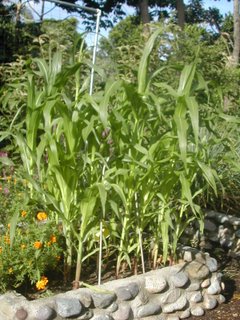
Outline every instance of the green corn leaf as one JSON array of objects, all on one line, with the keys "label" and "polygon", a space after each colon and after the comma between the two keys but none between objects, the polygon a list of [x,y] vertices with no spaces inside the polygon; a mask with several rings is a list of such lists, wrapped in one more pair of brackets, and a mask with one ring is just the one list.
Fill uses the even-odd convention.
[{"label": "green corn leaf", "polygon": [[127,201],[123,191],[121,187],[118,186],[120,185],[115,184],[111,184],[111,185],[117,194],[118,194],[122,201],[124,207],[127,208]]},{"label": "green corn leaf", "polygon": [[202,171],[204,177],[208,184],[211,186],[217,196],[217,188],[215,180],[215,176],[216,176],[215,170],[211,168],[202,162],[198,161],[197,160],[198,165]]},{"label": "green corn leaf", "polygon": [[190,184],[189,182],[183,173],[181,173],[180,176],[180,180],[182,188],[182,197],[187,199],[187,200],[193,211],[195,211],[194,205],[192,200],[193,196],[192,198],[192,193],[190,188]]},{"label": "green corn leaf", "polygon": [[186,97],[186,101],[190,116],[192,126],[194,134],[195,141],[196,147],[198,147],[199,135],[199,107],[195,97]]},{"label": "green corn leaf", "polygon": [[187,128],[186,113],[186,109],[185,104],[182,100],[181,98],[180,98],[177,104],[174,115],[174,119],[177,129],[178,140],[180,151],[181,156],[182,160],[186,166],[187,143]]},{"label": "green corn leaf", "polygon": [[83,239],[86,231],[87,226],[89,222],[90,217],[93,215],[93,211],[96,204],[97,197],[89,193],[87,197],[82,200],[80,204],[80,208],[82,219],[81,227],[80,232],[81,239]]},{"label": "green corn leaf", "polygon": [[37,58],[33,59],[33,63],[34,61],[37,65],[40,71],[41,72],[35,71],[35,73],[44,78],[44,79],[46,86],[49,82],[49,77],[50,77],[49,73],[49,69],[47,64],[45,60],[44,59]]},{"label": "green corn leaf", "polygon": [[150,57],[150,53],[152,52],[155,42],[157,38],[162,31],[161,29],[157,29],[150,37],[145,46],[140,62],[138,72],[138,93],[143,94],[146,90],[148,83],[148,69]]},{"label": "green corn leaf", "polygon": [[95,116],[92,116],[90,120],[91,121],[87,121],[86,119],[85,123],[88,125],[84,128],[83,128],[81,132],[83,140],[86,141],[87,141],[88,137],[89,136],[91,132],[93,132],[95,122],[96,118]]},{"label": "green corn leaf", "polygon": [[102,208],[103,218],[105,218],[106,206],[107,195],[107,191],[106,191],[104,183],[98,183],[96,184],[97,186],[100,197],[101,203]]},{"label": "green corn leaf", "polygon": [[190,89],[191,91],[192,84],[195,74],[196,67],[196,63],[191,63],[193,64],[187,65],[185,66],[181,74],[179,83],[178,92],[179,95],[184,95],[188,96],[190,93]]},{"label": "green corn leaf", "polygon": [[107,127],[108,125],[108,110],[110,98],[115,94],[116,94],[116,91],[118,91],[122,84],[122,82],[123,81],[119,80],[107,85],[105,91],[104,96],[99,106],[99,115],[104,127]]}]

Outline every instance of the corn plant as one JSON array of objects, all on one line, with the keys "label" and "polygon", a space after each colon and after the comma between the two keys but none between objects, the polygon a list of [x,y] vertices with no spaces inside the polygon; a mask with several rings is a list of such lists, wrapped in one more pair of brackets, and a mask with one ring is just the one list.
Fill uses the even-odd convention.
[{"label": "corn plant", "polygon": [[107,83],[104,89],[90,97],[86,90],[88,81],[86,77],[85,56],[82,48],[71,56],[72,64],[62,66],[60,53],[56,51],[48,62],[39,58],[32,60],[32,65],[28,71],[25,86],[27,92],[25,125],[19,134],[13,134],[20,150],[27,178],[30,182],[32,195],[35,188],[42,197],[42,201],[56,220],[57,224],[62,226],[66,244],[65,267],[65,281],[69,279],[73,263],[76,262],[74,288],[78,288],[81,278],[82,265],[90,256],[98,254],[98,282],[101,283],[101,268],[104,250],[116,254],[116,275],[118,276],[123,262],[127,262],[130,267],[135,260],[135,273],[140,260],[145,273],[147,247],[152,247],[153,267],[156,267],[158,257],[161,253],[165,264],[169,256],[176,259],[178,241],[188,225],[194,221],[198,221],[202,232],[204,216],[202,206],[208,195],[217,195],[222,184],[216,168],[220,160],[212,158],[208,144],[216,142],[216,134],[212,127],[211,112],[206,110],[204,103],[210,105],[211,101],[206,84],[196,69],[197,59],[183,68],[178,80],[178,86],[159,82],[159,76],[170,67],[159,64],[159,70],[150,73],[149,65],[152,51],[158,44],[160,31],[158,28],[150,37],[143,52],[138,71],[137,82],[123,80]]}]

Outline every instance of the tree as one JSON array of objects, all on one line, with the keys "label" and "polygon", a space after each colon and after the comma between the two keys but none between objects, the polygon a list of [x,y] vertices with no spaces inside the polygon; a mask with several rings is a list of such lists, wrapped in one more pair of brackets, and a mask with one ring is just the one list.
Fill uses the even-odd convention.
[{"label": "tree", "polygon": [[239,63],[240,47],[240,9],[239,0],[234,0],[233,18],[234,22],[234,40],[232,58],[232,63],[231,61],[232,66],[236,67]]}]

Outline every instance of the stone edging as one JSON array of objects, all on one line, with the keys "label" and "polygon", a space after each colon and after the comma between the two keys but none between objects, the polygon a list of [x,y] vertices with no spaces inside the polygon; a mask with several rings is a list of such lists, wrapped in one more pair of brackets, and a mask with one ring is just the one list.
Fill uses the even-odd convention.
[{"label": "stone edging", "polygon": [[14,292],[9,292],[0,296],[0,320],[58,320],[63,319],[94,320],[131,320],[135,319],[148,320],[173,320],[186,319],[192,315],[197,316],[202,316],[206,310],[212,309],[226,300],[221,292],[225,285],[221,282],[222,274],[217,271],[217,261],[206,253],[202,253],[189,247],[185,247],[185,251],[183,255],[183,262],[177,265],[156,270],[140,275],[108,282],[100,286],[96,286],[89,288],[82,288],[53,296],[33,301],[29,301],[24,297]]}]

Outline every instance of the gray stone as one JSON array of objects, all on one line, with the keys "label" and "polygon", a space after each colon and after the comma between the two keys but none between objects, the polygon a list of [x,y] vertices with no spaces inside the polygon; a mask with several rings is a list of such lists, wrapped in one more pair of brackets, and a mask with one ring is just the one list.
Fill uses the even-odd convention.
[{"label": "gray stone", "polygon": [[167,282],[163,277],[155,279],[157,278],[152,276],[147,276],[145,279],[145,287],[148,292],[153,293],[159,293],[163,291],[167,286]]},{"label": "gray stone", "polygon": [[118,309],[117,311],[113,313],[113,316],[114,320],[128,320],[133,319],[133,313],[131,308],[129,304],[124,302],[119,304]]},{"label": "gray stone", "polygon": [[187,262],[191,262],[193,260],[193,256],[191,251],[185,251],[184,253],[183,260]]},{"label": "gray stone", "polygon": [[238,238],[240,238],[240,229],[239,229],[235,231],[235,236]]},{"label": "gray stone", "polygon": [[114,320],[110,315],[102,314],[100,315],[94,315],[92,319],[91,317],[91,320]]},{"label": "gray stone", "polygon": [[80,316],[77,317],[77,320],[88,320],[92,318],[93,316],[93,311],[90,309],[85,309],[85,310],[81,312]]},{"label": "gray stone", "polygon": [[193,261],[186,267],[186,271],[188,272],[190,278],[193,279],[201,280],[206,278],[209,274],[209,270],[208,267],[201,263],[197,261]]},{"label": "gray stone", "polygon": [[188,302],[185,296],[181,296],[176,302],[170,304],[164,305],[162,307],[162,311],[165,313],[171,313],[175,311],[178,311],[184,309],[184,308],[187,304]]},{"label": "gray stone", "polygon": [[134,297],[132,293],[129,289],[128,287],[120,287],[115,290],[115,294],[116,293],[118,299],[123,301],[132,300]]},{"label": "gray stone", "polygon": [[200,306],[194,306],[196,307],[192,307],[191,310],[191,314],[194,316],[200,316],[204,315],[204,309]]},{"label": "gray stone", "polygon": [[200,289],[200,283],[196,281],[194,281],[191,283],[190,284],[186,289],[187,293],[188,292],[196,291]]},{"label": "gray stone", "polygon": [[221,294],[220,293],[217,297],[217,300],[219,304],[221,304],[225,302],[226,300],[226,298]]},{"label": "gray stone", "polygon": [[28,316],[28,312],[23,308],[21,308],[17,310],[15,314],[15,317],[19,320],[25,320]]},{"label": "gray stone", "polygon": [[109,307],[108,306],[106,310],[111,313],[116,311],[118,308],[118,304],[115,302],[113,302]]},{"label": "gray stone", "polygon": [[170,278],[175,287],[180,288],[186,285],[189,280],[188,275],[184,272],[179,272],[177,273]]},{"label": "gray stone", "polygon": [[209,257],[207,257],[206,262],[207,267],[209,268],[210,272],[214,272],[217,271],[218,267],[217,268],[217,263],[216,259]]},{"label": "gray stone", "polygon": [[203,288],[205,288],[209,287],[209,286],[211,283],[209,278],[208,278],[204,280],[203,280],[201,284],[202,289]]},{"label": "gray stone", "polygon": [[79,289],[81,290],[78,289],[78,291],[76,295],[76,298],[78,298],[83,306],[87,308],[89,308],[92,302],[92,298],[88,290],[87,290],[83,288]]},{"label": "gray stone", "polygon": [[53,309],[47,305],[42,305],[44,306],[40,306],[36,311],[36,316],[35,314],[36,320],[51,320],[55,317],[56,313],[54,309]]},{"label": "gray stone", "polygon": [[217,305],[218,301],[217,303],[217,299],[211,296],[206,295],[205,294],[204,299],[203,305],[205,309],[209,310],[214,309]]},{"label": "gray stone", "polygon": [[111,304],[112,304],[116,297],[115,294],[107,293],[94,293],[92,296],[93,303],[96,308],[101,308],[99,309],[106,308]]},{"label": "gray stone", "polygon": [[75,298],[69,298],[59,297],[55,299],[56,306],[56,310],[59,315],[64,318],[81,315],[80,314],[82,309],[82,306],[79,300]]},{"label": "gray stone", "polygon": [[168,291],[161,295],[159,300],[160,302],[160,304],[167,304],[176,302],[178,300],[182,293],[182,290],[178,288],[174,289],[172,289]]},{"label": "gray stone", "polygon": [[179,320],[179,317],[176,315],[169,315],[171,316],[167,316],[166,319],[167,320]]},{"label": "gray stone", "polygon": [[151,302],[147,304],[138,308],[135,313],[135,310],[134,312],[134,316],[136,317],[140,317],[140,318],[149,316],[154,315],[160,313],[161,309],[161,306]]},{"label": "gray stone", "polygon": [[208,232],[214,232],[218,229],[217,228],[216,224],[212,221],[208,219],[205,219],[204,224],[204,230]]},{"label": "gray stone", "polygon": [[191,315],[191,313],[189,309],[187,309],[185,310],[180,313],[179,314],[179,318],[181,319],[185,319],[190,317]]},{"label": "gray stone", "polygon": [[128,288],[131,292],[134,299],[138,294],[139,292],[139,286],[138,284],[134,282],[130,282],[128,285]]},{"label": "gray stone", "polygon": [[217,294],[221,292],[221,287],[218,281],[216,279],[215,282],[214,280],[208,288],[207,288],[206,292],[209,294],[213,295]]},{"label": "gray stone", "polygon": [[[206,257],[204,253],[200,252],[198,252],[195,256],[195,260],[198,262],[202,264],[205,264],[206,262]],[[205,239],[204,240],[205,242]]]},{"label": "gray stone", "polygon": [[199,291],[195,292],[192,292],[189,298],[190,302],[196,303],[201,302],[203,297],[202,298],[202,293]]},{"label": "gray stone", "polygon": [[146,304],[149,302],[149,294],[145,288],[142,288],[139,293],[137,297],[133,300],[132,304],[132,308],[134,309]]}]

